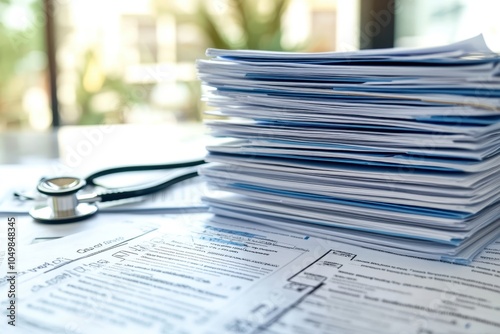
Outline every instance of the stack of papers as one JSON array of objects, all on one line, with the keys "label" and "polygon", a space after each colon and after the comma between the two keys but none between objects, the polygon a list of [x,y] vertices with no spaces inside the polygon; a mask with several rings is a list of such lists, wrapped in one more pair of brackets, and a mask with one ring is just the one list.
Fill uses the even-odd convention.
[{"label": "stack of papers", "polygon": [[208,161],[216,163],[201,170],[207,181],[224,191],[205,199],[217,215],[272,225],[387,251],[447,261],[468,262],[485,246],[500,235],[500,56],[488,50],[482,35],[472,39],[446,46],[418,49],[393,49],[330,53],[294,53],[208,49],[207,54],[211,59],[198,61],[199,76],[207,87],[206,101],[215,109],[208,112],[221,118],[208,124],[214,136],[235,139],[225,144],[208,147]]}]

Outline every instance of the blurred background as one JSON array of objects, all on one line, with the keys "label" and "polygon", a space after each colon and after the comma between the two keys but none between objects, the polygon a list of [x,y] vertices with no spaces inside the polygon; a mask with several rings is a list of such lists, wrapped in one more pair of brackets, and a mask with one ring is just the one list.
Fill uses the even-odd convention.
[{"label": "blurred background", "polygon": [[492,50],[500,52],[500,1],[490,0],[196,0],[0,0],[0,131],[15,130],[33,130],[42,131],[61,125],[116,124],[146,124],[199,122],[203,119],[200,84],[196,77],[195,60],[204,57],[206,48],[252,49],[298,51],[338,51],[399,46],[430,46],[450,43],[482,33]]}]

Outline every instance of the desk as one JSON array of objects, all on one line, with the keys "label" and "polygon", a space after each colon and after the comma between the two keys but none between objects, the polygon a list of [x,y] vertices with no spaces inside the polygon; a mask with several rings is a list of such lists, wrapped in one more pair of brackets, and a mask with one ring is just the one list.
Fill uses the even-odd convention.
[{"label": "desk", "polygon": [[31,163],[35,161],[43,161],[55,159],[59,157],[58,147],[57,132],[8,132],[0,134],[0,164],[22,164]]},{"label": "desk", "polygon": [[141,125],[72,126],[65,126],[50,132],[9,132],[0,134],[0,164],[30,164],[58,160],[68,168],[85,169],[93,167],[101,168],[113,165],[136,163],[164,163],[169,161],[187,159],[204,153],[205,139],[203,125],[198,123],[191,124]]},{"label": "desk", "polygon": [[[94,333],[106,329],[110,332],[125,331],[114,326],[121,321],[127,325],[130,333],[151,333],[168,332],[172,328],[185,333],[197,333],[202,323],[212,330],[201,333],[245,333],[259,326],[270,326],[268,333],[334,332],[339,333],[431,333],[435,331],[446,333],[497,333],[500,309],[499,260],[479,263],[476,268],[429,261],[366,249],[311,237],[292,231],[275,230],[269,227],[228,219],[209,222],[192,219],[186,215],[171,217],[159,217],[160,224],[170,230],[148,238],[136,225],[148,219],[143,216],[116,229],[103,230],[102,234],[94,232],[49,242],[56,246],[45,247],[43,243],[18,248],[31,250],[22,260],[23,266],[43,252],[43,261],[59,261],[61,250],[70,264],[19,286],[20,299],[36,289],[41,297],[29,300],[38,307],[19,309],[19,315],[34,316],[35,322],[47,321],[49,325],[70,333]],[[98,164],[159,162],[171,153],[176,157],[193,153],[204,142],[202,126],[174,127],[117,126],[107,133],[98,127],[69,127],[47,134],[3,134],[0,139],[3,148],[2,163],[29,163],[56,160],[64,166],[76,170],[94,167]],[[114,248],[88,258],[79,256],[79,251],[90,252],[92,247],[128,239],[143,243],[120,246],[126,254],[134,254],[126,269],[120,272],[123,258],[116,258]],[[44,304],[44,291],[38,291],[45,282],[56,282],[62,286],[46,286],[57,299],[71,305],[66,308]],[[87,229],[85,223],[43,226],[72,233]],[[147,249],[159,259],[148,264],[140,246],[152,244],[161,239],[162,247]],[[100,215],[87,222],[101,226],[123,218]],[[80,312],[79,300],[64,294],[73,291],[75,295],[92,301],[91,308]],[[180,152],[178,146],[168,144],[179,137],[194,149],[189,152]],[[148,326],[148,322],[134,317],[139,314],[150,316],[156,327]],[[85,273],[84,269],[107,262],[113,264]],[[500,244],[490,246],[491,251],[500,254]],[[94,280],[95,286],[87,290],[84,285]],[[43,308],[49,308],[53,314],[47,318]],[[105,312],[111,303],[117,312]],[[150,286],[151,282],[162,288],[157,291]],[[27,236],[27,231],[20,230],[20,237]],[[5,298],[3,294],[0,303],[3,309]],[[111,275],[115,275],[113,280],[105,281]],[[149,287],[141,292],[141,286]]]}]

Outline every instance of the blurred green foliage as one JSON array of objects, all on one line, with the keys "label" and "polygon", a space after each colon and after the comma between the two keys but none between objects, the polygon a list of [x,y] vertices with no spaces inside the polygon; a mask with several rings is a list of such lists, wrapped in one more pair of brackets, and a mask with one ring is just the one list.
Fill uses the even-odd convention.
[{"label": "blurred green foliage", "polygon": [[280,51],[284,49],[281,41],[283,33],[282,28],[282,18],[289,4],[289,0],[264,0],[266,5],[262,6],[263,0],[215,0],[220,2],[220,7],[225,6],[228,10],[229,18],[235,22],[239,29],[241,36],[236,39],[230,37],[229,32],[225,24],[224,20],[210,12],[207,7],[207,1],[199,1],[197,13],[194,17],[194,22],[200,26],[211,42],[212,47],[226,49],[252,49],[261,50]]},{"label": "blurred green foliage", "polygon": [[196,26],[205,39],[204,43],[199,45],[201,56],[207,47],[226,49],[248,49],[280,51],[302,48],[304,46],[289,47],[282,45],[283,29],[283,18],[290,5],[291,0],[192,0],[195,6],[194,10],[189,6],[184,6],[180,0],[153,0],[154,6],[159,15],[166,13],[174,15],[178,24],[190,24]]},{"label": "blurred green foliage", "polygon": [[[90,48],[85,53],[81,68],[77,71],[78,77],[76,88],[76,100],[80,113],[79,124],[84,125],[111,123],[124,123],[123,115],[127,108],[135,104],[146,103],[149,89],[145,86],[136,86],[126,83],[121,76],[104,74],[99,65],[99,60],[94,49]],[[101,107],[94,101],[104,94],[107,94],[107,99],[115,102]]]},{"label": "blurred green foliage", "polygon": [[[281,44],[283,33],[283,15],[289,7],[290,0],[193,0],[194,10],[184,11],[177,6],[183,1],[173,0],[151,0],[160,17],[164,12],[174,16],[178,25],[189,24],[196,27],[202,42],[189,48],[181,44],[178,45],[178,61],[190,61],[203,57],[206,47],[232,49],[289,50]],[[23,97],[30,86],[48,91],[46,74],[47,62],[45,52],[45,26],[43,0],[0,0],[0,128],[22,128],[28,124],[28,116],[23,107]],[[120,123],[124,121],[124,111],[134,106],[147,104],[152,85],[134,85],[126,83],[122,76],[107,74],[100,68],[98,54],[90,47],[87,52],[81,56],[76,75],[75,98],[78,124]],[[192,96],[191,101],[182,111],[186,115],[180,115],[178,119],[200,121],[204,106],[201,102],[199,81],[179,82],[187,88]],[[114,101],[107,105],[101,101]]]},{"label": "blurred green foliage", "polygon": [[[44,51],[44,15],[41,1],[26,1],[0,0],[0,126],[12,126],[19,127],[26,123],[27,116],[22,111],[22,97],[27,88],[44,82],[44,69],[46,65],[46,59]],[[22,13],[23,17],[14,17]]]},{"label": "blurred green foliage", "polygon": [[[187,10],[176,0],[155,0],[154,4],[158,14],[167,13],[175,16],[178,25],[191,25],[196,27],[202,37],[202,41],[198,45],[187,47],[178,44],[178,59],[190,61],[199,58],[203,58],[206,48],[233,49],[248,49],[278,51],[293,51],[305,47],[301,45],[293,47],[284,46],[282,42],[283,32],[283,19],[291,0],[193,0],[196,6],[194,10]],[[194,120],[201,120],[203,111],[207,107],[201,100],[201,92],[199,80],[187,83],[190,88],[193,101],[198,101],[195,112],[191,113]]]}]

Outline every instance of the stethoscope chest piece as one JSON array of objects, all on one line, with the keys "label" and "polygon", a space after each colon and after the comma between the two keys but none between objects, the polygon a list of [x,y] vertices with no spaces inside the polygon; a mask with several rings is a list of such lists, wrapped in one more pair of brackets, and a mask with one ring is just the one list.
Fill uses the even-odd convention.
[{"label": "stethoscope chest piece", "polygon": [[62,223],[82,220],[96,213],[99,208],[93,203],[80,203],[77,197],[76,193],[86,186],[86,181],[82,179],[74,177],[56,177],[42,180],[36,189],[41,193],[47,196],[47,202],[30,210],[30,215],[37,221],[48,223]]},{"label": "stethoscope chest piece", "polygon": [[[84,179],[70,176],[46,178],[42,178],[37,187],[38,192],[44,195],[46,200],[43,204],[39,204],[28,212],[34,220],[45,223],[61,223],[79,221],[95,214],[98,210],[97,203],[110,202],[149,195],[169,187],[182,181],[189,179],[198,175],[198,166],[206,162],[200,160],[156,165],[139,165],[110,168],[95,172]],[[141,187],[133,186],[121,188],[109,188],[98,184],[94,180],[104,176],[118,173],[140,171],[167,170],[173,170],[158,182]],[[39,200],[31,196],[15,192],[15,196],[20,199]],[[95,188],[77,193],[87,186],[92,186]],[[92,191],[98,190],[98,193]]]}]

